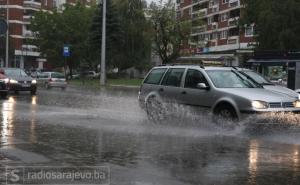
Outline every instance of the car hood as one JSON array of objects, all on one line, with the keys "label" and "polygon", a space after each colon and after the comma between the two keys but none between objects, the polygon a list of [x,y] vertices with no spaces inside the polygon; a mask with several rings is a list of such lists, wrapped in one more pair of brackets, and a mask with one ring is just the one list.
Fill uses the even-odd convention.
[{"label": "car hood", "polygon": [[299,98],[299,94],[296,92],[292,90],[285,87],[274,85],[266,85],[262,87],[266,88],[265,89],[275,92],[284,94],[290,96],[294,98]]},{"label": "car hood", "polygon": [[11,79],[19,81],[30,81],[33,79],[31,77],[27,76],[9,76],[9,79]]},{"label": "car hood", "polygon": [[254,100],[259,100],[269,102],[292,102],[299,98],[297,97],[299,96],[293,96],[289,94],[284,93],[262,88],[239,88],[241,89],[235,88],[231,88],[227,89],[222,89],[223,92],[233,95],[241,97],[246,98],[253,101]]}]

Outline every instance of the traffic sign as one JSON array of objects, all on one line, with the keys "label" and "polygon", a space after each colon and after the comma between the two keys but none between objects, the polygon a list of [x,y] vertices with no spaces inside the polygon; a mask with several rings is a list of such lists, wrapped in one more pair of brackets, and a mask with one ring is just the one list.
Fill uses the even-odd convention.
[{"label": "traffic sign", "polygon": [[2,35],[6,34],[8,28],[7,23],[4,19],[0,19],[0,35]]},{"label": "traffic sign", "polygon": [[70,47],[66,45],[63,47],[63,56],[65,57],[69,57],[70,55]]}]

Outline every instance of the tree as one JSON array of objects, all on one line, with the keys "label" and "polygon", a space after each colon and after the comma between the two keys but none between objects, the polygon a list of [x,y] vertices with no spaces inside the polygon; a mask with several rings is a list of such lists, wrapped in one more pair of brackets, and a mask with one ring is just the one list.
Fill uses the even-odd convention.
[{"label": "tree", "polygon": [[63,12],[58,12],[56,9],[51,12],[45,12],[41,11],[36,13],[33,20],[31,22],[30,29],[36,33],[37,33],[36,38],[32,42],[39,46],[41,53],[46,56],[50,64],[54,67],[60,67],[64,66],[64,57],[62,56],[63,50],[63,46],[67,44],[71,49],[71,56],[67,60],[67,64],[70,70],[71,75],[72,73],[72,69],[80,64],[81,61],[89,60],[90,56],[90,52],[87,40],[88,36],[88,32],[91,24],[91,17],[93,12],[93,8],[88,8],[82,4],[78,3],[75,5],[65,5],[65,8]]},{"label": "tree", "polygon": [[[138,68],[143,68],[149,60],[150,56],[150,47],[151,45],[150,38],[147,31],[148,25],[143,12],[144,2],[140,0],[108,0],[107,4],[107,62],[109,67],[112,68],[116,67],[122,70],[134,66]],[[102,37],[102,29],[101,31],[102,23],[102,5],[100,4],[95,14],[90,34],[90,42],[95,51],[98,52],[94,55],[99,58],[100,53],[101,49],[100,45]]]},{"label": "tree", "polygon": [[300,4],[299,0],[287,0],[283,1],[277,0],[245,0],[246,6],[245,14],[241,22],[243,24],[250,24],[255,23],[256,27],[257,41],[259,44],[258,49],[265,50],[291,50],[300,48],[300,35],[298,34],[300,30]]},{"label": "tree", "polygon": [[[117,12],[116,6],[113,1],[109,0],[107,2],[106,28],[106,50],[107,58],[106,56],[107,65],[108,67],[112,67],[112,68],[117,66],[117,61],[120,51],[120,45],[123,41],[122,42],[120,23],[120,18]],[[103,8],[102,4],[103,3],[99,4],[95,12],[90,30],[89,37],[89,42],[91,46],[91,48],[93,48],[95,60],[100,59],[101,50],[102,32],[102,12]]]},{"label": "tree", "polygon": [[180,49],[183,47],[182,43],[190,38],[191,30],[191,21],[187,20],[176,20],[176,13],[174,4],[172,0],[170,0],[164,4],[162,0],[159,4],[152,3],[150,6],[151,12],[151,20],[153,31],[153,41],[155,45],[154,50],[160,57],[163,63],[169,63],[178,58],[180,53]]}]

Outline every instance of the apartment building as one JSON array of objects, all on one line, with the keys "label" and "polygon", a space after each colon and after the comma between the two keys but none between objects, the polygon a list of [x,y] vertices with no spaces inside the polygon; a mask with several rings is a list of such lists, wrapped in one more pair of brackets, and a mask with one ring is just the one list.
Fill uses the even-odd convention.
[{"label": "apartment building", "polygon": [[[35,12],[40,11],[50,11],[56,8],[58,9],[62,9],[63,5],[67,3],[71,4],[75,4],[78,0],[0,0],[0,18],[1,18],[6,20],[8,12],[9,34],[9,67],[32,68],[37,68],[42,69],[47,67],[47,60],[45,56],[42,56],[37,46],[31,44],[32,39],[35,39],[35,34],[29,28],[30,22]],[[0,57],[0,66],[5,66],[5,52],[2,51]],[[0,45],[3,47],[0,47],[1,50],[5,50],[5,39],[2,39]],[[91,1],[88,0],[80,0],[87,4]]]},{"label": "apartment building", "polygon": [[253,52],[253,49],[255,45],[254,30],[255,25],[239,25],[238,22],[243,14],[243,10],[245,7],[241,2],[241,0],[177,0],[176,5],[177,16],[178,20],[192,20],[192,29],[190,42],[184,45],[183,51],[183,55],[186,55],[200,58],[206,60],[216,60],[226,62],[230,65],[237,65],[242,61],[245,54]]}]

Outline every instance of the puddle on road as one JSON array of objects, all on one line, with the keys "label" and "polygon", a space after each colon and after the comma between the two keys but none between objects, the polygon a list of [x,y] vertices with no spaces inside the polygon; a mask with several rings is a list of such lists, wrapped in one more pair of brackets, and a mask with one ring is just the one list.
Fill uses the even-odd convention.
[{"label": "puddle on road", "polygon": [[[19,97],[4,101],[1,116],[1,142],[9,146],[45,156],[51,161],[50,165],[56,164],[63,165],[109,165],[112,169],[114,184],[134,184],[134,182],[145,182],[160,184],[198,184],[263,184],[278,184],[288,182],[292,184],[299,184],[300,158],[300,135],[297,130],[299,126],[299,115],[283,114],[276,114],[263,117],[252,117],[248,120],[242,121],[236,129],[232,130],[215,127],[210,117],[206,114],[200,115],[181,107],[177,108],[177,117],[172,117],[168,120],[160,124],[155,124],[147,121],[146,116],[139,108],[135,97],[106,96],[98,97],[90,94],[80,99],[81,92],[68,98],[63,96],[55,100],[56,94],[48,91],[44,100],[40,97],[19,102]],[[264,130],[247,130],[246,126],[252,123],[273,125],[290,124],[291,127],[277,130],[271,127]],[[68,103],[71,99],[75,100],[81,99],[76,104],[68,108]],[[49,105],[51,98],[65,106],[60,107],[56,104]],[[83,109],[84,102],[90,104],[90,107]],[[120,112],[125,112],[124,116]]]}]

